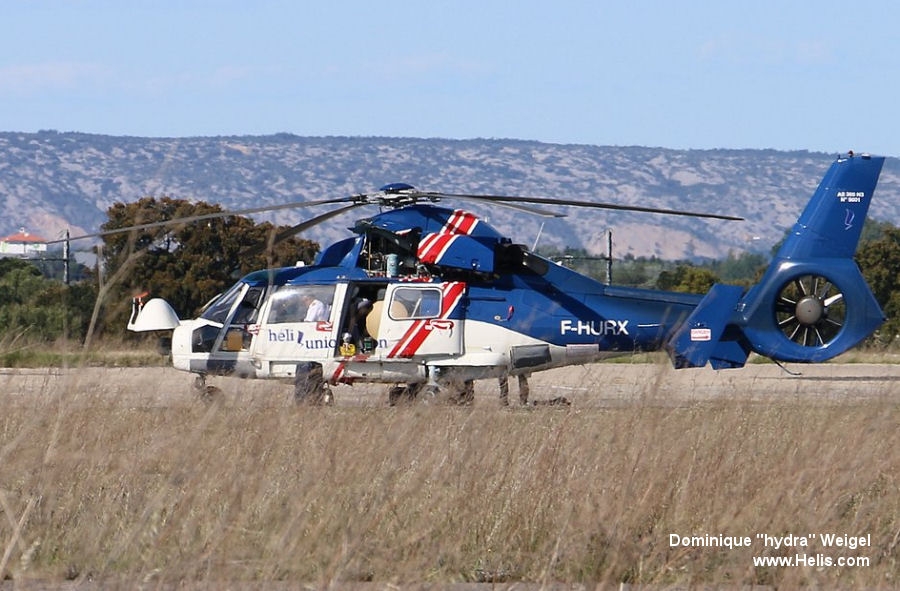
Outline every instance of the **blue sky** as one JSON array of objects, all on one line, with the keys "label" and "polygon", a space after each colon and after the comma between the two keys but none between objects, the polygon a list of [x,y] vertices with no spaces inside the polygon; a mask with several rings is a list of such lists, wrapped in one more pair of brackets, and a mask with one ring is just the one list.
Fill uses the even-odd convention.
[{"label": "blue sky", "polygon": [[135,136],[257,135],[272,134],[524,139],[556,143],[658,146],[672,148],[766,148],[836,152],[852,149],[900,157],[897,111],[900,100],[900,4],[893,2],[777,1],[731,2],[519,0],[331,2],[245,1],[4,1],[0,42],[0,131],[36,131],[41,129]]}]

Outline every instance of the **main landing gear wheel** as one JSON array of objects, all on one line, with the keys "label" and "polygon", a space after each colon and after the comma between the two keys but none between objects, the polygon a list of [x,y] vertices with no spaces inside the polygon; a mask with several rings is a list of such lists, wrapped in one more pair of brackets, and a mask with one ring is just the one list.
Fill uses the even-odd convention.
[{"label": "main landing gear wheel", "polygon": [[460,383],[453,383],[447,386],[447,390],[449,394],[449,400],[451,404],[455,404],[461,406],[473,406],[475,395],[474,380],[466,380]]},{"label": "main landing gear wheel", "polygon": [[816,275],[804,275],[794,279],[783,286],[775,302],[775,315],[778,326],[788,340],[805,347],[819,347],[827,345],[835,339],[843,327],[846,315],[846,305],[843,295],[837,286],[825,277]]},{"label": "main landing gear wheel", "polygon": [[221,401],[224,397],[223,391],[220,388],[206,384],[206,376],[203,374],[199,374],[195,379],[193,385],[193,390],[201,401],[206,404],[212,404]]},{"label": "main landing gear wheel", "polygon": [[389,405],[394,406],[401,404],[414,402],[421,391],[422,391],[425,384],[417,383],[405,384],[392,386],[388,391]]}]

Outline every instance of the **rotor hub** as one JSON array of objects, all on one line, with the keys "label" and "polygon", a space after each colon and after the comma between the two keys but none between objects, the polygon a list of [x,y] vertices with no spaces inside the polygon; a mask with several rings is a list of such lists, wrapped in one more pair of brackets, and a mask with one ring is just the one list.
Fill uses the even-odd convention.
[{"label": "rotor hub", "polygon": [[796,304],[795,315],[798,321],[802,324],[807,326],[816,324],[821,320],[825,313],[825,308],[823,302],[817,297],[813,295],[808,295],[801,298]]}]

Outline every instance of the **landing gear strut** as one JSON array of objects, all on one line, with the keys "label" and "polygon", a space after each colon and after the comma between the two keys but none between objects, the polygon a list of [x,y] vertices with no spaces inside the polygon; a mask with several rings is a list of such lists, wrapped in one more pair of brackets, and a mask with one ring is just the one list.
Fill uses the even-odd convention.
[{"label": "landing gear strut", "polygon": [[310,362],[297,365],[294,384],[294,399],[299,404],[306,404],[316,406],[333,404],[333,396],[330,389],[324,380],[322,364]]},{"label": "landing gear strut", "polygon": [[[523,405],[527,405],[530,392],[527,376],[524,374],[520,374],[517,376],[518,382],[518,388],[520,403]],[[508,374],[504,374],[499,377],[500,399],[501,405],[505,406],[509,406],[509,387]]]}]

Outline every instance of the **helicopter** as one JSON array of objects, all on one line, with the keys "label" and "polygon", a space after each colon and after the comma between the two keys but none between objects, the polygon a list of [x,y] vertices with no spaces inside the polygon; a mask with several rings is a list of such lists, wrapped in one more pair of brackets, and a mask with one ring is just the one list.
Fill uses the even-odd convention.
[{"label": "helicopter", "polygon": [[201,393],[217,390],[205,384],[208,376],[291,380],[296,400],[327,404],[336,385],[374,382],[389,385],[389,403],[445,392],[452,401],[472,403],[475,380],[497,379],[503,404],[507,403],[509,377],[517,377],[522,403],[528,400],[528,375],[548,369],[594,362],[620,355],[664,349],[677,369],[711,366],[714,370],[741,368],[752,352],[778,362],[815,363],[829,360],[861,342],[884,321],[884,315],[852,258],[885,158],[851,152],[837,156],[758,283],[750,288],[716,283],[706,294],[688,294],[606,285],[543,257],[503,235],[484,220],[463,209],[444,207],[442,201],[455,199],[497,203],[541,215],[556,215],[533,206],[580,206],[737,220],[732,216],[560,199],[426,192],[404,183],[388,184],[375,193],[287,205],[334,205],[339,207],[294,226],[288,233],[298,232],[362,206],[379,205],[380,213],[356,222],[349,237],[324,248],[310,265],[252,271],[211,301],[196,319],[181,319],[163,299],[136,297],[127,328],[132,331],[171,331],[171,361],[176,369],[194,373]]}]

